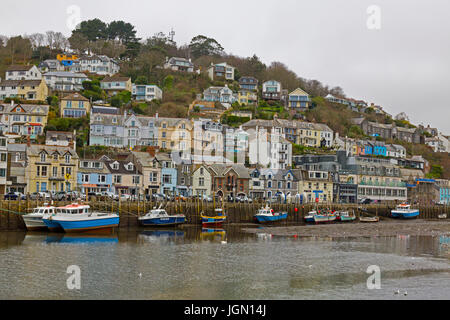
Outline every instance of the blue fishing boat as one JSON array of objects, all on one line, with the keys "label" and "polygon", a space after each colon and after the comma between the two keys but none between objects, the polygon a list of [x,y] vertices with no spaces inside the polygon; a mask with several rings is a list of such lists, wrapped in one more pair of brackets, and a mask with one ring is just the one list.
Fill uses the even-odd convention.
[{"label": "blue fishing boat", "polygon": [[[111,229],[119,226],[119,215],[112,213],[90,212],[90,205],[83,205],[75,203],[67,206],[56,208],[56,214],[48,218],[48,222],[51,223],[57,224],[66,232],[80,232],[103,229]],[[48,223],[44,220],[46,224]]]},{"label": "blue fishing boat", "polygon": [[201,218],[202,224],[204,227],[213,226],[220,226],[225,222],[227,218],[225,214],[224,213],[222,208],[216,208],[215,211],[216,216],[213,217],[205,216],[202,214],[201,213]]},{"label": "blue fishing boat", "polygon": [[410,204],[400,204],[397,208],[391,211],[391,216],[394,218],[413,219],[418,217],[420,213],[418,209],[412,209]]},{"label": "blue fishing boat", "polygon": [[138,218],[141,225],[146,226],[174,226],[182,224],[186,222],[186,215],[169,215],[166,210],[161,208],[157,209],[156,208],[152,210],[144,216]]},{"label": "blue fishing boat", "polygon": [[275,213],[269,206],[267,206],[258,210],[258,212],[255,216],[256,220],[260,223],[275,222],[283,220],[285,220],[289,217],[287,212],[279,212]]}]

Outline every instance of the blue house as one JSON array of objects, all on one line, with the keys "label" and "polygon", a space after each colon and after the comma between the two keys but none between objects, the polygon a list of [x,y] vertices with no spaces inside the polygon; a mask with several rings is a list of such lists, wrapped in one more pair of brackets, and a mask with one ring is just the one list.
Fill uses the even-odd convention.
[{"label": "blue house", "polygon": [[365,155],[373,155],[377,156],[378,155],[383,156],[387,156],[387,148],[385,144],[384,146],[384,143],[376,141],[372,141],[374,142],[368,142],[366,146],[365,147]]},{"label": "blue house", "polygon": [[79,169],[77,175],[77,183],[81,190],[80,191],[84,194],[93,192],[98,193],[107,191],[110,192],[112,191],[112,175],[103,161],[99,160],[85,159],[80,161]]},{"label": "blue house", "polygon": [[176,195],[177,184],[178,172],[175,164],[172,160],[169,154],[162,153],[156,155],[156,159],[160,162],[162,167],[161,170],[161,185],[160,189],[163,194]]}]

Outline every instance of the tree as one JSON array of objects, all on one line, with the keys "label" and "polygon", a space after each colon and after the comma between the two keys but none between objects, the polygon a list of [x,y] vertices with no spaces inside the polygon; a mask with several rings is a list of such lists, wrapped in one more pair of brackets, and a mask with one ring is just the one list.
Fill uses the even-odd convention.
[{"label": "tree", "polygon": [[220,55],[224,54],[224,49],[216,40],[202,35],[198,35],[192,39],[189,45],[191,52],[192,56],[196,59],[202,56],[215,55]]},{"label": "tree", "polygon": [[84,52],[89,49],[89,42],[87,37],[80,32],[73,32],[71,36],[68,40],[71,48],[79,53],[79,54]]},{"label": "tree", "polygon": [[136,84],[140,85],[144,85],[148,84],[148,78],[145,76],[140,76],[136,78],[135,83]]},{"label": "tree", "polygon": [[93,42],[100,39],[106,39],[107,37],[107,28],[108,28],[107,24],[102,21],[99,19],[92,19],[94,20],[83,21],[78,28],[73,31],[73,33],[77,33],[78,32],[85,36],[89,42]]},{"label": "tree", "polygon": [[126,44],[140,40],[136,38],[136,31],[134,26],[129,23],[122,21],[113,21],[107,26],[106,30],[107,36],[109,40],[117,40],[121,42],[119,43]]},{"label": "tree", "polygon": [[31,59],[32,51],[32,45],[30,40],[21,36],[11,37],[8,41],[6,45],[6,51],[10,56],[11,60],[11,64],[17,63],[17,60],[22,60],[23,63],[27,63]]}]

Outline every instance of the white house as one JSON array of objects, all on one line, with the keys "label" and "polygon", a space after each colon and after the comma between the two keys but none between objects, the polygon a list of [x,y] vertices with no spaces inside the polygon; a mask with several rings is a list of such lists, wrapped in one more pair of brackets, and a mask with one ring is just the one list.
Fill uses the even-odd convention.
[{"label": "white house", "polygon": [[35,65],[13,65],[9,67],[8,67],[5,73],[5,79],[8,80],[38,80],[42,79],[42,74],[39,70]]},{"label": "white house", "polygon": [[171,57],[173,58],[166,58],[166,62],[164,65],[164,69],[170,69],[174,71],[180,71],[187,72],[191,73],[194,72],[194,65],[191,61],[191,59],[188,59],[176,57]]},{"label": "white house", "polygon": [[154,85],[139,85],[133,84],[132,90],[132,94],[133,98],[134,99],[138,101],[151,101],[155,99],[162,100],[163,93],[162,91],[158,86]]},{"label": "white house", "polygon": [[71,70],[74,72],[85,72],[94,73],[100,75],[105,75],[112,76],[120,71],[120,66],[115,60],[104,55],[84,55],[74,62]]},{"label": "white house", "polygon": [[60,71],[58,72],[49,72],[44,74],[44,78],[49,88],[53,90],[60,91],[78,91],[82,90],[82,82],[89,80],[85,74],[81,73],[67,72]]}]

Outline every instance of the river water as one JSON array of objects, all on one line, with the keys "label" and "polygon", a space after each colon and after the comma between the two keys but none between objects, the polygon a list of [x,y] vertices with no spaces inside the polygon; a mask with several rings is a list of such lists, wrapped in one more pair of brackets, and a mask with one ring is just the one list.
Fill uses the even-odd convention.
[{"label": "river water", "polygon": [[[224,230],[205,230],[187,227],[183,229],[120,231],[112,234],[86,235],[70,235],[41,233],[7,232],[0,233],[0,299],[114,299],[213,300],[358,299],[450,299],[450,238],[445,236],[413,236],[379,237],[351,239],[275,237],[265,233],[255,234],[245,233],[238,227],[228,227]],[[374,265],[380,267],[380,289],[368,290],[367,279],[372,275],[367,273],[368,267]],[[81,289],[69,289],[67,283],[74,275],[67,272],[68,266],[79,266]]]}]

